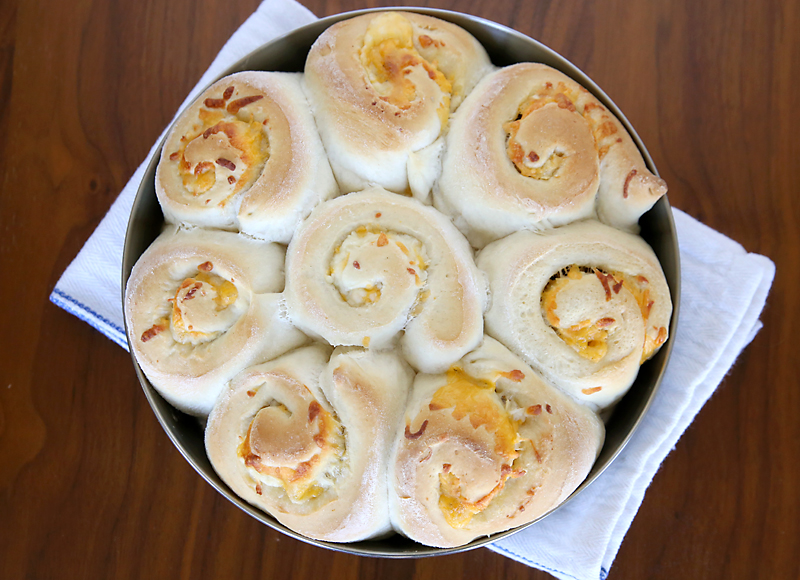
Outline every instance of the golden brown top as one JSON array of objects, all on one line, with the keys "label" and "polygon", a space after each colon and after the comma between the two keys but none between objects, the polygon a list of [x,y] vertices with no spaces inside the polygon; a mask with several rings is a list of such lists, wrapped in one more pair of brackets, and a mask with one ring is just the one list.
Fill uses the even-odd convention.
[{"label": "golden brown top", "polygon": [[469,498],[465,486],[473,474],[457,472],[451,464],[444,464],[439,477],[439,506],[448,524],[454,528],[462,528],[468,524],[473,516],[485,510],[494,497],[502,491],[508,479],[522,474],[513,469],[514,460],[519,456],[517,447],[521,440],[517,431],[518,423],[510,415],[495,390],[495,382],[470,376],[457,366],[447,371],[447,384],[436,391],[428,406],[429,410],[450,412],[456,421],[467,417],[473,429],[483,428],[494,436],[494,453],[500,462],[500,469],[496,476],[496,483],[490,491],[478,498]]},{"label": "golden brown top", "polygon": [[[307,387],[302,386],[300,397],[308,401],[307,413],[292,412],[286,405],[273,401],[257,411],[238,450],[239,456],[246,466],[272,482],[276,481],[284,489],[291,501],[300,502],[318,497],[324,490],[319,481],[320,476],[328,469],[330,461],[340,458],[345,449],[341,423],[315,399]],[[261,484],[256,483],[257,494]]]},{"label": "golden brown top", "polygon": [[586,91],[577,85],[569,86],[563,82],[553,83],[548,81],[536,89],[528,98],[520,103],[517,118],[506,123],[504,127],[509,136],[508,151],[509,156],[523,175],[537,177],[536,173],[528,175],[532,166],[523,162],[522,154],[526,157],[535,152],[528,151],[519,141],[517,135],[525,125],[538,126],[535,113],[544,110],[552,113],[558,110],[575,114],[582,118],[588,124],[599,160],[604,158],[613,144],[621,142],[621,137],[615,136],[618,131],[616,124],[603,115],[605,108],[594,102],[583,102],[581,91]]}]

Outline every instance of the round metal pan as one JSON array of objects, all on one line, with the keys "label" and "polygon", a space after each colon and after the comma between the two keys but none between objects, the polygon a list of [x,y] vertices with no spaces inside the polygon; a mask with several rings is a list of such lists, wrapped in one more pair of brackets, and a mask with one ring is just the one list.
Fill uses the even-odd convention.
[{"label": "round metal pan", "polygon": [[[680,290],[680,266],[676,231],[668,200],[664,197],[640,220],[641,234],[657,253],[670,287],[673,307],[669,339],[657,354],[642,366],[634,385],[618,405],[608,422],[605,443],[598,458],[588,476],[570,499],[587,487],[601,474],[621,451],[643,418],[661,381],[668,362],[676,330]],[[296,539],[321,547],[365,556],[399,558],[451,554],[479,547],[536,523],[475,540],[458,548],[442,549],[425,546],[398,535],[384,539],[341,544],[310,539],[285,527],[269,515],[253,507],[236,496],[214,471],[205,453],[203,429],[199,421],[174,409],[154,389],[142,372],[134,358],[133,363],[145,394],[160,423],[173,443],[199,474],[221,494],[257,520]],[[470,32],[483,44],[495,65],[503,66],[519,62],[541,62],[559,70],[576,80],[595,95],[625,126],[638,146],[650,170],[656,172],[652,159],[633,128],[615,104],[588,76],[567,60],[542,44],[518,32],[493,22],[465,14],[441,10],[403,7],[396,9],[422,13],[455,23]],[[302,71],[308,50],[318,36],[335,22],[375,10],[362,10],[327,17],[297,29],[260,47],[228,68],[219,78],[243,70]],[[148,165],[134,202],[125,239],[122,275],[123,305],[126,285],[133,265],[161,231],[163,218],[155,193],[154,179],[162,142]]]}]

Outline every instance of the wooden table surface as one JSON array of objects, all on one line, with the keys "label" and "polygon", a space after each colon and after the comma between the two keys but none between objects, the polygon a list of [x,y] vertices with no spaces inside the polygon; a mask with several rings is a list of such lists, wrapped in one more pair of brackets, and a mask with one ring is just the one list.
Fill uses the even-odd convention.
[{"label": "wooden table surface", "polygon": [[[0,255],[2,322],[0,337],[0,578],[364,578],[546,578],[550,576],[483,549],[447,557],[400,561],[362,558],[311,547],[264,527],[222,498],[187,464],[159,426],[139,386],[128,354],[95,330],[47,301],[52,288],[224,42],[257,6],[259,0],[71,0],[4,0],[0,6],[0,176]],[[797,2],[728,0],[663,0],[659,2],[475,0],[417,2],[421,5],[463,11],[500,22],[544,42],[583,69],[613,98],[636,128],[669,185],[669,202],[777,263],[777,275],[763,318],[764,327],[659,470],[623,543],[608,578],[749,578],[794,579],[800,577],[800,391],[796,374],[800,245],[800,82],[800,6]],[[312,0],[303,2],[319,16],[365,7],[358,1]],[[402,2],[366,2],[369,7]]]}]

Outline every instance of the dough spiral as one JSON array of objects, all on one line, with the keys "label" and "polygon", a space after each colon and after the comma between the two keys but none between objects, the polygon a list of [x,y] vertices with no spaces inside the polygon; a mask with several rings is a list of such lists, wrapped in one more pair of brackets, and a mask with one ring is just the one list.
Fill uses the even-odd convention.
[{"label": "dough spiral", "polygon": [[446,547],[462,545],[477,537],[502,531],[537,519],[564,501],[586,477],[603,443],[604,429],[602,422],[594,413],[543,381],[523,362],[495,340],[487,336],[482,346],[467,355],[445,374],[417,375],[405,415],[405,423],[398,434],[390,478],[393,521],[402,534],[427,545]]},{"label": "dough spiral", "polygon": [[520,231],[487,246],[477,255],[477,265],[488,274],[493,300],[486,314],[487,333],[500,340],[554,384],[595,409],[607,408],[621,398],[634,381],[641,363],[652,356],[667,339],[672,307],[669,289],[656,255],[640,237],[617,230],[592,219],[540,233]]},{"label": "dough spiral", "polygon": [[400,343],[407,360],[417,369],[434,372],[443,370],[479,343],[483,333],[483,314],[487,300],[485,278],[475,266],[471,250],[463,237],[443,215],[413,199],[392,194],[379,187],[339,197],[319,206],[297,231],[288,249],[286,294],[289,316],[293,323],[311,336],[320,337],[332,345],[356,345],[379,349],[390,347],[396,336],[404,330]]},{"label": "dough spiral", "polygon": [[267,241],[288,242],[296,225],[321,201],[339,193],[301,86],[301,74],[249,71],[230,75],[213,84],[181,115],[164,143],[156,177],[156,192],[167,222],[240,231]]},{"label": "dough spiral", "polygon": [[496,71],[483,79],[454,115],[443,160],[442,174],[434,193],[434,206],[452,217],[474,246],[479,247],[521,229],[536,230],[549,228],[597,215],[600,220],[620,229],[635,231],[639,217],[666,193],[666,183],[648,170],[636,146],[622,124],[589,92],[569,77],[543,64],[520,63]]},{"label": "dough spiral", "polygon": [[413,374],[409,367],[393,353],[375,353],[359,348],[339,348],[334,351],[327,345],[314,344],[294,351],[270,362],[250,367],[233,379],[209,418],[205,439],[208,456],[219,475],[241,498],[271,514],[290,528],[312,538],[340,542],[352,542],[388,533],[391,529],[387,505],[387,456],[406,398]]},{"label": "dough spiral", "polygon": [[209,413],[225,382],[258,357],[274,357],[308,340],[283,318],[280,294],[283,286],[283,251],[278,245],[254,240],[230,232],[177,229],[173,227],[164,232],[142,255],[133,268],[126,287],[125,314],[129,342],[138,363],[152,384],[169,403],[186,413],[203,416]]}]

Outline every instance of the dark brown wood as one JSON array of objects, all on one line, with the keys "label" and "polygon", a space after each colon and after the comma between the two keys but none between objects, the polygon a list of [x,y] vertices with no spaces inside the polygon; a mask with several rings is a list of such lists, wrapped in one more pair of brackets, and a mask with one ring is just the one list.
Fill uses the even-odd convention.
[{"label": "dark brown wood", "polygon": [[[160,428],[139,387],[127,353],[82,322],[49,303],[48,294],[185,97],[227,39],[258,5],[258,0],[144,0],[106,1],[5,0],[0,8],[0,306],[0,566],[2,578],[359,578],[549,578],[545,574],[482,549],[460,555],[414,561],[377,560],[333,553],[305,545],[262,526],[225,501],[188,466]],[[796,2],[728,0],[647,2],[474,0],[417,2],[421,5],[457,10],[492,19],[538,39],[570,59],[603,87],[634,124],[670,187],[670,202],[777,263],[778,271],[760,332],[660,469],[621,548],[609,578],[799,578],[800,563],[800,392],[796,370],[800,275],[800,147],[797,132],[800,127],[800,6]],[[319,16],[366,6],[353,0],[307,0],[305,4]],[[406,4],[370,1],[367,6]]]}]

